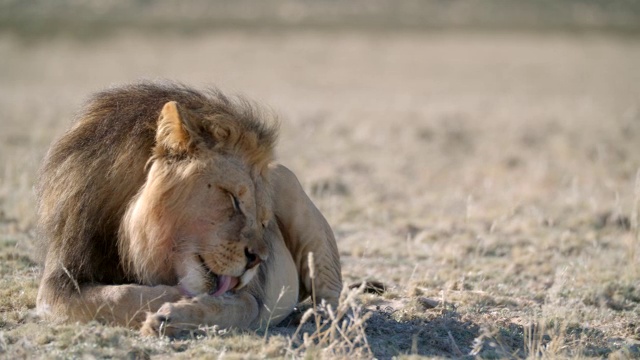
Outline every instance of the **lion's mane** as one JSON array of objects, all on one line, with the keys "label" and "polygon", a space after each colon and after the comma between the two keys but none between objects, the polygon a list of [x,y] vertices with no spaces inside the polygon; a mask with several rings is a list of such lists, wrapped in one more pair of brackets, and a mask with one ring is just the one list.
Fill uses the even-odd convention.
[{"label": "lion's mane", "polygon": [[[199,130],[206,129],[211,135],[206,141],[207,146],[221,153],[232,153],[238,155],[258,173],[263,172],[271,159],[277,131],[275,123],[268,123],[263,120],[266,116],[245,100],[227,98],[215,89],[200,92],[175,84],[140,83],[101,92],[90,99],[74,125],[49,151],[42,166],[36,190],[38,199],[38,230],[48,285],[55,287],[58,297],[77,290],[78,284],[90,283],[113,284],[149,284],[151,278],[144,273],[158,271],[143,264],[154,264],[151,258],[161,256],[170,249],[159,247],[155,250],[144,246],[128,246],[120,227],[129,205],[144,185],[155,187],[154,191],[179,210],[182,197],[178,192],[170,190],[183,185],[180,178],[168,175],[176,171],[166,171],[166,176],[156,179],[153,184],[146,184],[149,166],[159,157],[164,157],[169,167],[174,153],[165,153],[166,146],[157,143],[157,136],[168,129],[158,128],[158,117],[165,103],[175,101],[197,117],[190,123]],[[189,150],[197,156],[198,148]]]}]

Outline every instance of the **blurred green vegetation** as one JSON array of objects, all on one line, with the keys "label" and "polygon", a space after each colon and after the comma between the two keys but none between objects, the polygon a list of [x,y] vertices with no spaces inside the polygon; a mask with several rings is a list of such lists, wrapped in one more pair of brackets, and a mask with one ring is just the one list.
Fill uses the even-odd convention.
[{"label": "blurred green vegetation", "polygon": [[325,0],[193,0],[189,1],[163,0],[104,1],[92,0],[0,0],[0,33],[12,33],[21,37],[36,38],[64,35],[82,38],[106,35],[119,31],[136,30],[157,32],[161,31],[191,33],[226,28],[273,30],[297,28],[384,30],[450,30],[462,29],[528,31],[613,32],[631,34],[640,34],[640,1],[632,0],[406,0],[359,0],[347,1]]}]

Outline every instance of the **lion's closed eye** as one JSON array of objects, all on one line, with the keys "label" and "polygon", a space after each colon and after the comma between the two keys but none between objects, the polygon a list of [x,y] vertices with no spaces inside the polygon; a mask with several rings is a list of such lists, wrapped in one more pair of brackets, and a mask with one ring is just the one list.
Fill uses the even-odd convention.
[{"label": "lion's closed eye", "polygon": [[234,210],[237,213],[242,213],[241,207],[239,202],[236,196],[231,193],[229,193]]}]

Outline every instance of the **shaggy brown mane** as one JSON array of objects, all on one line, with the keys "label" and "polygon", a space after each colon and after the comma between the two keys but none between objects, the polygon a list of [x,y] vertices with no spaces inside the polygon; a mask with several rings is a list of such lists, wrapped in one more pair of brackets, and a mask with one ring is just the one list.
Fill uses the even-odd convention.
[{"label": "shaggy brown mane", "polygon": [[[179,162],[198,152],[198,146],[205,146],[222,154],[235,154],[252,166],[258,174],[263,173],[271,160],[278,127],[273,121],[267,123],[263,119],[272,117],[261,112],[249,102],[241,98],[229,99],[216,89],[199,92],[178,84],[140,83],[104,91],[92,97],[73,128],[63,136],[47,155],[41,168],[40,181],[37,187],[39,222],[38,227],[47,266],[53,272],[44,274],[57,289],[58,297],[75,290],[78,284],[98,282],[104,284],[143,283],[138,276],[125,269],[117,247],[118,229],[127,206],[146,180],[148,165],[161,158]],[[191,117],[193,128],[186,129],[197,134],[205,145],[192,144],[188,151],[172,153],[157,144],[158,118],[164,103],[177,101],[184,116]],[[87,174],[103,174],[99,178]]]}]

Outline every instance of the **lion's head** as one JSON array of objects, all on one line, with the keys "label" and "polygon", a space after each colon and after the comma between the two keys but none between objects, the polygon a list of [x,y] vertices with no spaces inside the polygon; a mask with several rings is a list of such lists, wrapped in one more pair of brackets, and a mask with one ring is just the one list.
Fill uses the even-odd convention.
[{"label": "lion's head", "polygon": [[186,294],[193,295],[207,292],[216,296],[244,286],[255,276],[259,263],[269,258],[269,249],[263,235],[264,229],[273,217],[267,191],[266,175],[272,152],[274,132],[243,128],[243,123],[220,112],[207,109],[188,109],[174,101],[165,103],[158,120],[154,147],[147,165],[148,173],[144,184],[128,206],[119,230],[119,251],[128,272],[147,284],[164,284],[177,282]]}]

